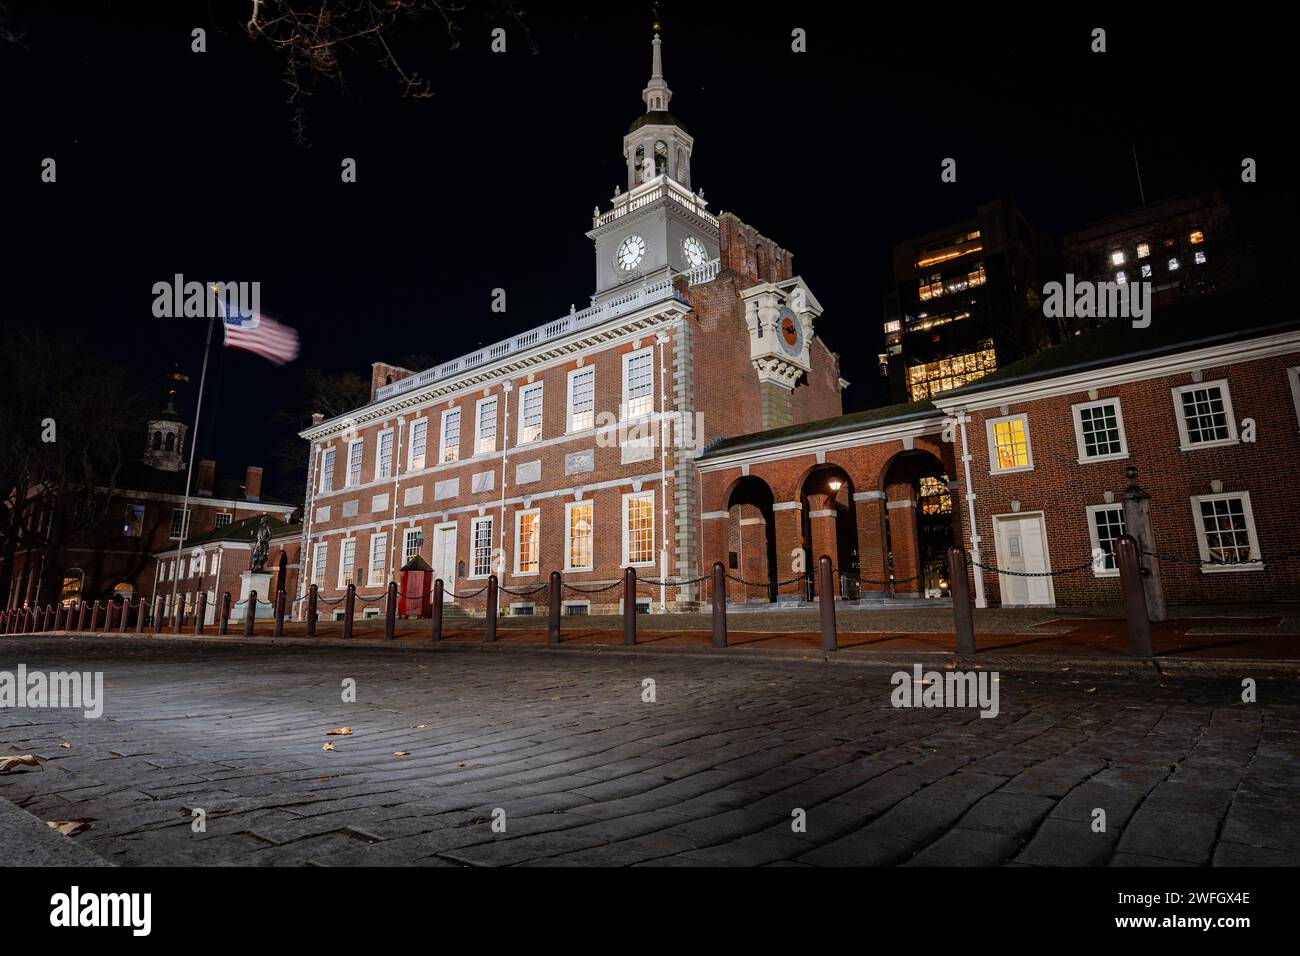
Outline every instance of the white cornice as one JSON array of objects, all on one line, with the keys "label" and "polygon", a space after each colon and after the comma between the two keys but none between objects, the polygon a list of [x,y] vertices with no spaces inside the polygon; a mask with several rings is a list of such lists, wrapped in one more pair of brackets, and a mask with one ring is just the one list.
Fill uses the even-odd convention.
[{"label": "white cornice", "polygon": [[791,441],[697,460],[697,467],[702,472],[720,471],[742,465],[786,459],[857,446],[879,444],[942,431],[944,424],[943,416],[936,415],[901,422],[883,423],[877,426],[866,424],[858,428],[838,433],[821,433]]}]

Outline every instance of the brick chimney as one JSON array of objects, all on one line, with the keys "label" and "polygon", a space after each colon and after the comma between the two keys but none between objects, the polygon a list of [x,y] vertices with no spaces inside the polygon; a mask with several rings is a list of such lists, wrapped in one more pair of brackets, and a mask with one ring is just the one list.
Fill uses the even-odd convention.
[{"label": "brick chimney", "polygon": [[195,479],[196,492],[201,495],[211,495],[214,487],[215,460],[203,459],[199,461]]},{"label": "brick chimney", "polygon": [[260,500],[263,469],[261,467],[249,466],[246,471],[245,490],[245,498],[251,501],[256,501]]},{"label": "brick chimney", "polygon": [[323,413],[316,412],[311,415],[311,421],[313,426],[319,425],[323,421],[324,417]]}]

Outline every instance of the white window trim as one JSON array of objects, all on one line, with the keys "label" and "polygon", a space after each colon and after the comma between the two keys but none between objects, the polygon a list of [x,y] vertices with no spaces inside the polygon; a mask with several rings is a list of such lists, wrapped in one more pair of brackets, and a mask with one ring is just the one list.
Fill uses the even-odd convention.
[{"label": "white window trim", "polygon": [[[1019,413],[988,419],[986,423],[986,435],[990,469],[990,475],[1006,474],[1033,470],[1034,464],[1032,439],[1027,413]],[[1028,464],[1004,468],[998,467],[998,458],[995,437],[995,425],[1002,422],[1012,421],[1018,419],[1023,421]]]},{"label": "white window trim", "polygon": [[629,557],[628,503],[631,499],[649,497],[651,501],[650,517],[651,515],[650,536],[652,546],[657,544],[656,533],[656,524],[657,518],[656,511],[655,494],[653,490],[627,493],[622,495],[621,522],[622,549],[621,554],[622,561],[620,567],[653,567],[657,565],[656,548],[652,549],[652,558],[646,561],[630,562]]},{"label": "white window trim", "polygon": [[[192,516],[192,511],[188,509],[177,508],[173,508],[169,528],[169,540],[175,541],[179,540],[183,541],[188,535],[188,527],[191,522]],[[183,512],[179,534],[176,533],[172,530],[175,525],[176,512]]]},{"label": "white window trim", "polygon": [[593,424],[589,427],[595,427],[595,402],[596,370],[594,365],[585,365],[569,372],[567,378],[566,419],[566,434],[589,430],[585,428],[575,428],[574,421],[575,410],[574,405],[574,382],[579,375],[590,373],[592,380],[593,406],[592,411]]},{"label": "white window trim", "polygon": [[352,570],[353,582],[355,586],[357,576],[356,567],[356,538],[350,537],[345,539],[341,542],[340,553],[340,559],[337,578],[337,587],[341,590],[346,588],[347,584],[345,577],[345,564],[344,557],[348,549],[349,542],[351,542],[352,558]]},{"label": "white window trim", "polygon": [[[1125,428],[1123,420],[1121,402],[1118,397],[1114,397],[1072,405],[1072,411],[1079,464],[1111,461],[1129,458]],[[1113,404],[1115,411],[1115,419],[1119,434],[1120,452],[1089,457],[1086,454],[1086,446],[1082,423],[1082,414],[1085,409],[1101,407]]]},{"label": "white window trim", "polygon": [[328,542],[316,542],[314,546],[312,557],[312,569],[309,584],[314,584],[319,588],[323,587],[328,563]]},{"label": "white window trim", "polygon": [[[509,604],[510,616],[535,616],[536,608],[535,602],[513,602]],[[529,613],[526,615],[522,613],[526,608]]]},{"label": "white window trim", "polygon": [[[1122,516],[1123,508],[1121,504],[1088,505],[1085,510],[1092,556],[1096,555],[1100,548],[1100,543],[1095,523],[1094,516],[1098,511],[1120,510]],[[1094,577],[1101,578],[1115,578],[1119,576],[1118,559],[1116,554],[1116,567],[1112,569],[1104,569],[1098,570],[1095,563],[1092,570]]]},{"label": "white window trim", "polygon": [[[652,345],[625,353],[622,357],[622,380],[621,387],[620,420],[625,421],[629,419],[629,391],[630,379],[629,372],[632,361],[641,356],[649,354],[650,358],[650,386],[651,408],[645,415],[653,414],[654,410],[655,380],[656,373],[653,355],[654,349]],[[637,418],[644,417],[638,414]]]},{"label": "white window trim", "polygon": [[1300,426],[1300,366],[1288,368],[1287,373],[1294,405],[1297,417],[1297,422]]},{"label": "white window trim", "polygon": [[[233,521],[233,512],[220,511],[215,514],[214,519],[214,526],[217,530],[222,527],[228,527]],[[229,519],[224,525],[215,522],[223,516]]]},{"label": "white window trim", "polygon": [[[1243,511],[1252,558],[1259,558],[1261,553],[1258,541],[1249,492],[1225,492],[1191,497],[1190,501],[1198,548],[1202,562],[1207,562],[1211,559],[1206,531],[1201,515],[1200,506],[1202,502],[1209,501],[1240,498],[1243,502]],[[1265,569],[1265,564],[1262,560],[1247,564],[1201,564],[1201,572],[1208,574],[1247,572]]]},{"label": "white window trim", "polygon": [[388,536],[386,532],[374,532],[370,538],[370,546],[368,550],[367,573],[366,578],[368,587],[382,586],[387,576],[387,554],[383,555],[383,565],[376,579],[375,570],[376,545],[382,542],[385,552],[388,547]]},{"label": "white window trim", "polygon": [[470,580],[486,580],[491,574],[495,556],[493,547],[489,546],[488,572],[480,574],[475,573],[475,554],[478,528],[482,523],[487,523],[489,527],[489,543],[494,542],[495,529],[492,525],[493,517],[489,515],[473,518],[470,523],[469,544],[469,552],[466,570],[466,578]]},{"label": "white window trim", "polygon": [[345,463],[344,488],[358,486],[364,483],[364,477],[359,468],[356,482],[352,482],[352,469],[353,447],[358,445],[362,446],[357,453],[358,459],[363,465],[364,445],[364,439],[359,437],[347,443],[348,450]]},{"label": "white window trim", "polygon": [[[429,416],[412,418],[411,429],[408,434],[407,461],[407,471],[422,469],[427,466],[429,459],[429,442],[431,427]],[[415,429],[421,422],[424,426],[424,442],[425,448],[422,461],[419,465],[415,465]]]},{"label": "white window trim", "polygon": [[[396,444],[395,429],[390,427],[376,433],[374,464],[374,481],[391,479],[394,475],[395,461],[395,448]],[[393,436],[389,449],[388,475],[383,474],[381,468],[383,441],[386,435]]]},{"label": "white window trim", "polygon": [[[514,550],[513,575],[520,577],[533,577],[540,574],[541,566],[540,556],[541,538],[540,509],[536,508],[520,509],[515,512]],[[537,560],[537,570],[529,572],[521,570],[520,560],[522,556],[522,550],[520,546],[520,534],[523,517],[529,515],[537,515],[537,549],[539,553],[535,556]]]},{"label": "white window trim", "polygon": [[498,396],[492,395],[478,400],[475,405],[474,432],[474,443],[471,458],[483,454],[491,454],[497,451],[498,439],[500,435],[500,427],[497,428],[497,433],[494,437],[493,448],[481,451],[481,427],[483,423],[482,408],[488,404],[493,404],[493,421],[499,416],[499,407]]},{"label": "white window trim", "polygon": [[[332,445],[321,450],[321,470],[318,479],[318,492],[324,494],[332,493],[334,489],[334,472],[337,462],[336,448]],[[327,468],[326,464],[327,459],[329,463]]]},{"label": "white window trim", "polygon": [[[545,404],[544,384],[541,380],[524,386],[519,390],[517,415],[518,419],[517,432],[517,445],[526,445],[541,441],[544,436]],[[542,394],[542,398],[539,410],[538,433],[535,438],[524,440],[525,423],[524,414],[526,405],[525,396],[534,390]]]},{"label": "white window trim", "polygon": [[582,608],[585,614],[590,615],[591,611],[591,603],[588,598],[583,600],[564,600],[561,602],[562,614],[566,612],[568,608],[575,607]]},{"label": "white window trim", "polygon": [[[1227,378],[1204,382],[1196,382],[1181,386],[1175,386],[1171,390],[1178,430],[1181,451],[1191,451],[1207,448],[1238,444],[1238,434],[1230,391]],[[1182,397],[1185,392],[1218,386],[1223,397],[1225,415],[1229,433],[1229,438],[1197,443],[1190,443],[1183,407]]]},{"label": "white window trim", "polygon": [[[565,503],[564,548],[564,571],[593,571],[595,564],[595,537],[594,524],[595,512],[594,501],[575,501]],[[571,531],[572,511],[579,507],[590,507],[591,511],[592,537],[592,564],[587,566],[575,566],[572,562],[572,538]]]},{"label": "white window trim", "polygon": [[463,415],[461,411],[461,406],[442,410],[440,425],[438,459],[441,465],[453,460],[446,457],[447,446],[446,437],[448,419],[453,415],[457,416],[458,424],[458,429],[455,447],[457,455],[456,461],[461,460],[459,455],[463,433]]},{"label": "white window trim", "polygon": [[402,564],[404,565],[412,559],[407,557],[408,547],[411,536],[418,534],[421,536],[421,546],[415,553],[415,555],[421,555],[423,548],[423,539],[422,526],[418,525],[403,529],[402,546]]}]

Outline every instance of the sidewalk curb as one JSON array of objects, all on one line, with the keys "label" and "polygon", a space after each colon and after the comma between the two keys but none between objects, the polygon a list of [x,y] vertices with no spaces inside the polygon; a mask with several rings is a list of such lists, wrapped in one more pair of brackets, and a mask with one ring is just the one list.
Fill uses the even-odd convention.
[{"label": "sidewalk curb", "polygon": [[52,829],[42,820],[0,796],[0,845],[3,849],[0,866],[9,867],[53,867],[57,866],[112,867],[111,863],[75,840]]},{"label": "sidewalk curb", "polygon": [[353,639],[227,635],[86,633],[52,631],[9,636],[14,637],[62,637],[74,640],[111,641],[127,643],[171,642],[228,645],[234,644],[345,649],[352,647],[426,653],[461,652],[555,654],[566,655],[652,657],[659,655],[697,656],[741,663],[826,664],[851,667],[909,669],[918,663],[928,669],[942,669],[950,664],[959,669],[980,669],[1011,673],[1066,673],[1150,679],[1183,678],[1193,679],[1261,677],[1300,680],[1300,660],[1204,659],[1165,657],[1146,659],[1086,656],[1010,655],[960,656],[952,652],[916,651],[912,653],[845,650],[827,652],[812,648],[751,648],[733,645],[724,650],[703,646],[639,644],[632,646],[617,644],[517,644],[502,640],[494,643],[443,642],[357,638]]}]

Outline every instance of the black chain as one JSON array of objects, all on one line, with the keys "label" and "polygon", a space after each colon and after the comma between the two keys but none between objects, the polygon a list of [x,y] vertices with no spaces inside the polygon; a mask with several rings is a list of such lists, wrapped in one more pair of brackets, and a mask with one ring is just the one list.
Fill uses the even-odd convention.
[{"label": "black chain", "polygon": [[569,590],[577,593],[588,594],[601,593],[622,586],[622,581],[617,581],[609,585],[602,587],[583,588],[565,583],[561,586]]},{"label": "black chain", "polygon": [[864,579],[854,574],[837,569],[833,569],[841,578],[857,582],[859,584],[887,585],[906,583],[921,580],[921,575],[917,574],[906,578],[895,578],[883,580],[878,580]]},{"label": "black chain", "polygon": [[683,579],[675,581],[669,580],[658,580],[650,578],[642,578],[638,577],[635,582],[639,585],[644,585],[656,587],[664,586],[669,587],[678,587],[691,585],[699,583],[708,579],[710,575],[701,575],[701,576],[689,579]]},{"label": "black chain", "polygon": [[550,586],[546,584],[539,584],[529,589],[515,590],[502,585],[498,585],[498,590],[505,593],[516,596],[528,596],[547,589]]},{"label": "black chain", "polygon": [[1226,561],[1219,559],[1192,559],[1177,555],[1153,552],[1143,551],[1144,556],[1153,557],[1159,560],[1195,566],[1207,566],[1228,567],[1259,564],[1267,560],[1272,562],[1289,560],[1300,555],[1300,549],[1294,549],[1287,552],[1283,552],[1270,558],[1253,558],[1236,561]]},{"label": "black chain", "polygon": [[486,591],[488,586],[484,586],[474,591],[458,594],[448,588],[443,589],[445,593],[456,599],[465,599],[474,597]]},{"label": "black chain", "polygon": [[1094,567],[1094,560],[1090,560],[1082,564],[1066,568],[1043,572],[1032,572],[1001,569],[994,566],[985,565],[972,559],[971,564],[984,570],[999,574],[1021,577],[1054,577],[1077,572]]}]

